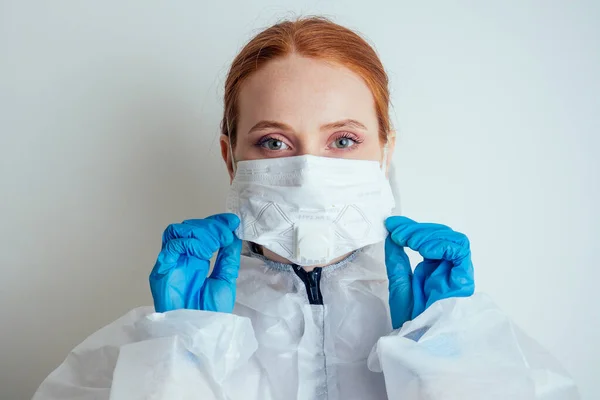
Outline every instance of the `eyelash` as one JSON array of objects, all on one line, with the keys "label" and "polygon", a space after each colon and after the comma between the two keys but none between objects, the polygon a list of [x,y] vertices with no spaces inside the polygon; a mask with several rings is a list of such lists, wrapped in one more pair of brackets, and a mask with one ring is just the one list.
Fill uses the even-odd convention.
[{"label": "eyelash", "polygon": [[[351,139],[354,143],[353,145],[346,148],[339,149],[334,147],[329,147],[335,150],[343,150],[347,151],[352,150],[365,141],[356,135],[349,132],[343,132],[338,134],[333,138],[332,143],[337,141],[341,139]],[[285,146],[290,147],[286,142],[277,136],[269,135],[260,139],[255,145],[267,151],[282,151],[280,150],[272,150],[265,147],[265,144],[271,141],[278,141],[282,142]]]},{"label": "eyelash", "polygon": [[[341,139],[349,139],[353,141],[354,143],[355,144],[345,149],[346,151],[354,149],[358,145],[359,145],[365,141],[361,138],[356,135],[349,132],[344,132],[335,136],[335,137],[332,142],[335,142]],[[345,150],[343,149],[336,149],[339,150]]]},{"label": "eyelash", "polygon": [[285,141],[280,138],[276,136],[274,136],[268,135],[258,140],[256,144],[256,146],[263,149],[263,150],[270,151],[281,151],[279,150],[273,150],[269,149],[264,145],[270,141],[279,141],[283,143],[285,145],[289,147],[290,146],[285,143]]}]

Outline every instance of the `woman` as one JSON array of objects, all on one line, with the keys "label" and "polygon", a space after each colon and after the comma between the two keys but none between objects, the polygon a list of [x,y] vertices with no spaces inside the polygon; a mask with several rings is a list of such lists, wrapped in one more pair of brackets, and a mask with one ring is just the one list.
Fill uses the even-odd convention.
[{"label": "woman", "polygon": [[[227,205],[230,213],[171,225],[164,231],[162,248],[149,280],[156,309],[137,309],[87,338],[41,386],[34,399],[64,398],[123,399],[139,398],[328,399],[484,398],[488,399],[571,398],[577,394],[570,380],[555,363],[523,336],[486,298],[474,295],[473,267],[467,238],[445,226],[419,223],[393,214],[394,200],[386,176],[396,140],[388,117],[389,97],[387,76],[374,50],[358,35],[321,17],[278,23],[254,37],[234,60],[225,85],[225,109],[222,126],[221,151],[232,181]],[[413,273],[404,246],[419,252],[424,258]],[[213,272],[207,277],[211,257],[218,251]]]}]

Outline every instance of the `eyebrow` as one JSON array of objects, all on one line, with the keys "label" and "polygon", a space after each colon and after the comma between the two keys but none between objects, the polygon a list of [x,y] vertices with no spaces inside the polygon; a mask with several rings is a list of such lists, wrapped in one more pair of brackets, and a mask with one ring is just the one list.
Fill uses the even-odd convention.
[{"label": "eyebrow", "polygon": [[321,126],[321,130],[335,129],[346,128],[352,128],[364,130],[367,130],[366,126],[358,121],[353,119],[346,119],[344,120],[338,121],[327,124]]},{"label": "eyebrow", "polygon": [[[269,129],[275,129],[287,131],[293,131],[292,127],[284,123],[276,121],[270,120],[262,120],[255,124],[248,132],[248,134],[258,131]],[[325,130],[347,128],[352,128],[364,130],[367,130],[366,126],[358,121],[353,119],[346,119],[322,125],[319,130]]]},{"label": "eyebrow", "polygon": [[281,130],[290,131],[293,129],[288,125],[280,122],[269,120],[262,120],[255,124],[248,132],[248,134],[258,131],[269,129],[276,129]]}]

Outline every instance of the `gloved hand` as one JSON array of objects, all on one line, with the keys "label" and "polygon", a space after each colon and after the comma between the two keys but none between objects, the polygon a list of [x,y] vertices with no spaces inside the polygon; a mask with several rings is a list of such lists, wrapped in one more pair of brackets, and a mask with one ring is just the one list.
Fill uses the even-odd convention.
[{"label": "gloved hand", "polygon": [[[390,296],[389,301],[393,328],[397,329],[405,322],[416,317],[437,300],[453,297],[468,297],[474,293],[474,275],[469,242],[466,236],[443,225],[416,222],[406,217],[395,216],[387,218],[385,225],[390,233],[385,242],[386,266],[388,275]],[[404,246],[420,253],[424,260],[417,265],[413,274],[408,257],[404,250]]]},{"label": "gloved hand", "polygon": [[[149,279],[156,312],[163,312],[178,309],[193,309],[231,313],[234,307],[236,291],[236,281],[240,264],[241,242],[233,232],[241,222],[235,214],[219,214],[203,219],[187,220],[180,224],[172,224],[163,232],[162,248]],[[220,248],[211,276],[207,277],[210,266],[210,257]]]}]

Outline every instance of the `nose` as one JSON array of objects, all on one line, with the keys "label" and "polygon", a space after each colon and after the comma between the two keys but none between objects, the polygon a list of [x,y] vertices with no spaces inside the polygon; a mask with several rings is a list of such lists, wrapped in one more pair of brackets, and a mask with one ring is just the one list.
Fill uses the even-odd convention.
[{"label": "nose", "polygon": [[318,137],[322,135],[318,132],[313,133],[309,132],[305,133],[297,136],[297,148],[296,155],[310,155],[321,156],[325,155],[325,149],[322,142],[322,138]]}]

